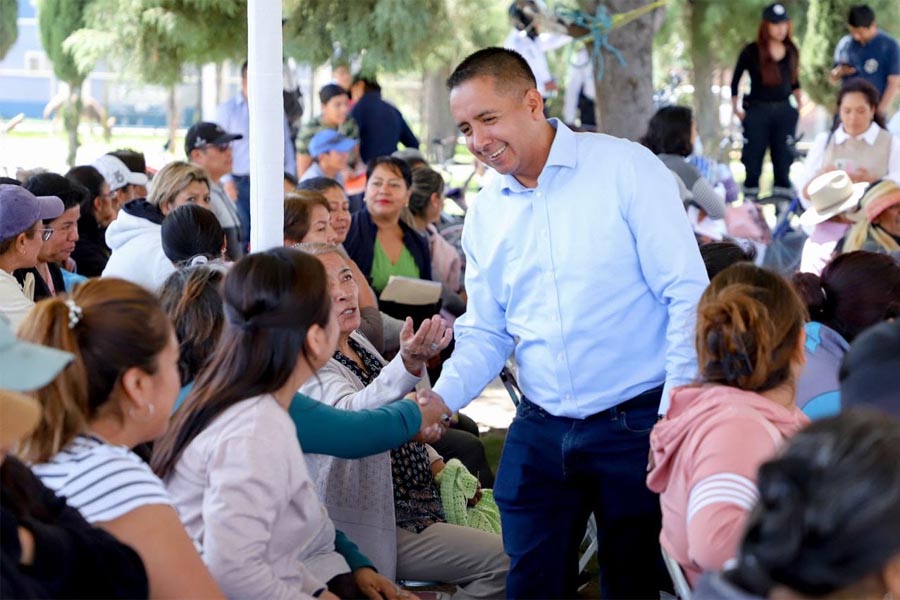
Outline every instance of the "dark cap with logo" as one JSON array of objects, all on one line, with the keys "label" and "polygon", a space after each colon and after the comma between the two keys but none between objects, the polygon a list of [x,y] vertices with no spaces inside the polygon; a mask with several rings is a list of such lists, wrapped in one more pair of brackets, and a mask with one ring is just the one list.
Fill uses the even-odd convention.
[{"label": "dark cap with logo", "polygon": [[242,139],[243,135],[226,132],[220,125],[212,122],[198,122],[191,127],[186,134],[185,143],[185,153],[189,157],[192,150],[202,148],[208,145],[217,145],[226,144],[238,139]]},{"label": "dark cap with logo", "polygon": [[790,18],[784,5],[780,3],[774,3],[767,6],[762,13],[762,20],[772,23],[781,23],[789,20]]}]

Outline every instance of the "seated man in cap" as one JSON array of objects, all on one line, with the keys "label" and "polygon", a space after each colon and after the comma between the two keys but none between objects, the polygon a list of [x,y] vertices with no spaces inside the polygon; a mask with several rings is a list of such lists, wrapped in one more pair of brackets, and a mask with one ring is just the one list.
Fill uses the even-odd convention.
[{"label": "seated man in cap", "polygon": [[323,129],[314,135],[309,144],[309,153],[313,161],[312,165],[304,172],[301,181],[317,177],[325,177],[336,180],[339,184],[344,185],[342,172],[347,168],[350,157],[350,152],[357,146],[357,140],[344,136],[337,131],[330,129]]},{"label": "seated man in cap", "polygon": [[233,158],[231,142],[243,138],[241,134],[229,133],[216,123],[208,122],[198,122],[187,131],[185,142],[185,152],[190,162],[199,166],[206,170],[211,179],[210,196],[211,207],[226,235],[226,255],[231,260],[236,260],[243,255],[243,241],[241,237],[241,221],[234,202],[230,199],[221,185],[219,180],[232,172]]},{"label": "seated man in cap", "polygon": [[56,218],[64,213],[63,202],[57,197],[38,197],[18,185],[4,184],[0,186],[0,317],[5,317],[15,331],[34,304],[30,293],[26,293],[12,274],[15,269],[35,267],[43,240],[49,237],[41,221]]},{"label": "seated man in cap", "polygon": [[333,82],[322,87],[319,92],[319,97],[321,105],[321,115],[311,120],[301,131],[297,139],[297,172],[301,177],[314,161],[310,151],[310,144],[313,137],[318,133],[327,129],[335,130],[344,136],[359,141],[359,131],[357,123],[349,117],[350,105],[349,91]]},{"label": "seated man in cap", "polygon": [[92,165],[101,173],[108,184],[115,201],[115,205],[119,207],[138,197],[138,189],[142,187],[146,188],[148,181],[146,174],[133,172],[129,170],[125,163],[115,156],[109,154],[99,157]]}]

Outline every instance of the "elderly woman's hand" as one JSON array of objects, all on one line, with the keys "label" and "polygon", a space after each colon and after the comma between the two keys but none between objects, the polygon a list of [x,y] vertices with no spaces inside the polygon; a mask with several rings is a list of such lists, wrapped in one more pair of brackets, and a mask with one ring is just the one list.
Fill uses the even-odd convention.
[{"label": "elderly woman's hand", "polygon": [[436,315],[423,321],[418,330],[413,334],[413,321],[408,316],[400,333],[400,354],[404,364],[409,372],[414,375],[420,375],[425,361],[438,354],[450,344],[453,333],[442,317]]}]

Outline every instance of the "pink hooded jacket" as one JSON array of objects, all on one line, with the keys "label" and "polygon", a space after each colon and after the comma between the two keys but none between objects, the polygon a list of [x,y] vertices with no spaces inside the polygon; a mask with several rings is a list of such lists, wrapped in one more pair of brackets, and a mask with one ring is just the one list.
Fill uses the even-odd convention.
[{"label": "pink hooded jacket", "polygon": [[748,512],[757,500],[756,478],[759,466],[775,455],[784,440],[810,422],[797,407],[785,408],[758,394],[727,386],[707,384],[703,386],[685,386],[673,391],[667,418],[656,425],[651,434],[651,470],[647,479],[648,488],[660,494],[663,524],[660,540],[662,546],[682,567],[692,586],[703,571],[721,569],[726,562],[736,556]]}]

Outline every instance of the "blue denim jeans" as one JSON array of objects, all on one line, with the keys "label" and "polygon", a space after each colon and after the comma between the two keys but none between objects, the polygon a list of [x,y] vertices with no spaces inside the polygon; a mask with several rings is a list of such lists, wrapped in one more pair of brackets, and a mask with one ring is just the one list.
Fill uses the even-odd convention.
[{"label": "blue denim jeans", "polygon": [[601,594],[603,598],[658,598],[660,589],[672,589],[660,554],[659,538],[661,518],[658,496],[648,490],[645,483],[649,450],[649,433],[656,421],[661,391],[660,387],[586,419],[555,417],[524,398],[506,437],[494,492],[501,511],[504,547],[511,560],[507,583],[508,598],[571,598],[576,596],[577,558],[589,514],[593,512],[597,521]]}]

